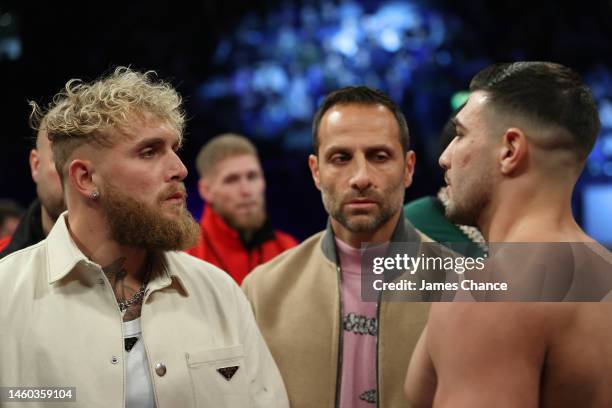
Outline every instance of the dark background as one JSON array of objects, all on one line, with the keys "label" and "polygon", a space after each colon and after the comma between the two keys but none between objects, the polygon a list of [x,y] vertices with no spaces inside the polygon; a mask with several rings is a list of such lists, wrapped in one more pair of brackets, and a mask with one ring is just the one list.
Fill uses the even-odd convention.
[{"label": "dark background", "polygon": [[[190,208],[198,215],[202,205],[196,190],[195,154],[204,142],[218,133],[229,131],[243,132],[254,139],[260,150],[268,183],[268,205],[274,224],[302,239],[324,227],[326,218],[318,191],[314,188],[307,166],[307,147],[288,144],[284,127],[269,137],[262,136],[262,128],[250,128],[235,97],[221,100],[202,97],[200,91],[210,78],[232,73],[234,66],[215,57],[221,39],[233,43],[246,16],[262,23],[261,30],[269,34],[275,30],[268,18],[283,9],[297,12],[306,6],[321,8],[324,2],[226,0],[191,3],[154,1],[116,4],[101,2],[70,6],[55,2],[28,3],[21,1],[0,1],[0,15],[10,12],[11,22],[3,27],[0,16],[0,39],[17,38],[21,48],[18,57],[0,57],[2,139],[0,143],[0,197],[13,198],[25,207],[36,196],[27,161],[32,132],[27,125],[29,99],[45,103],[71,78],[94,79],[118,64],[144,70],[155,70],[161,78],[170,80],[184,97],[189,118],[186,142],[182,156],[191,173],[185,183],[190,191]],[[442,182],[436,162],[438,133],[451,111],[450,99],[455,92],[466,89],[471,76],[489,63],[522,59],[560,62],[599,82],[599,98],[610,98],[612,90],[603,80],[612,64],[612,1],[567,2],[549,1],[437,1],[404,2],[443,16],[446,28],[443,43],[438,46],[452,59],[441,65],[423,63],[414,70],[410,82],[402,92],[402,107],[407,117],[418,159],[414,185],[407,192],[407,200],[436,192]],[[612,154],[606,149],[594,164],[611,172],[593,170],[581,180],[577,195],[589,184],[608,185],[612,184]],[[360,1],[366,11],[375,11],[383,2]],[[575,206],[577,218],[583,220],[582,200],[577,196]],[[605,207],[597,216],[612,217]],[[339,5],[346,2],[333,1],[328,3]]]}]

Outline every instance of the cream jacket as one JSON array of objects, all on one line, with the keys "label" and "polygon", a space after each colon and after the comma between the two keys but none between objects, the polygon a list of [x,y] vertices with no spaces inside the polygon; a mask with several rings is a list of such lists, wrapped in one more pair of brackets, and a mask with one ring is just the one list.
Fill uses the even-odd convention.
[{"label": "cream jacket", "polygon": [[[0,402],[0,406],[31,407],[49,406],[92,407],[124,407],[126,383],[121,313],[110,285],[100,266],[88,260],[71,239],[66,223],[66,212],[58,221],[45,241],[17,252],[0,260],[0,387],[76,387],[76,403],[14,403]],[[276,365],[257,327],[249,304],[240,289],[226,273],[211,265],[181,252],[165,252],[158,255],[141,314],[142,335],[147,353],[157,407],[289,407],[283,383]],[[225,378],[235,370],[229,381]]]},{"label": "cream jacket", "polygon": [[[259,326],[270,348],[284,379],[292,408],[338,408],[342,365],[342,305],[340,285],[341,273],[336,254],[333,232],[329,224],[327,230],[319,233],[257,268],[246,277],[242,286],[253,308]],[[372,407],[387,408],[409,408],[409,403],[404,395],[403,387],[410,358],[427,320],[430,301],[434,299],[430,293],[422,293],[412,299],[392,300],[393,293],[384,292],[378,300],[377,315],[378,329],[376,359],[377,389],[377,403]],[[421,242],[431,241],[401,217],[391,239],[392,243],[413,243],[415,254],[436,255]]]}]

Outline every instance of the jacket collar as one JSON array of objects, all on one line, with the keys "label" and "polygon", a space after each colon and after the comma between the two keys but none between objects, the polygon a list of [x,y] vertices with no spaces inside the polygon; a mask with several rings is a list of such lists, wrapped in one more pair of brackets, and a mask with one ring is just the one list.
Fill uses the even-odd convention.
[{"label": "jacket collar", "polygon": [[[81,265],[88,267],[94,266],[101,271],[101,266],[90,260],[81,252],[74,242],[69,232],[66,220],[69,212],[64,212],[58,219],[46,239],[47,245],[48,279],[48,283],[52,284],[64,278],[78,266]],[[163,288],[171,285],[174,278],[187,295],[188,293],[182,279],[177,271],[171,271],[168,267],[167,251],[159,252],[154,262],[153,275],[150,281],[149,287],[151,291]]]},{"label": "jacket collar", "polygon": [[[418,244],[408,246],[409,251],[405,251],[413,254],[410,255],[415,257],[421,242],[421,237],[414,226],[402,215],[400,215],[398,222],[391,237],[390,243],[405,243]],[[337,265],[337,251],[334,238],[334,234],[331,222],[331,218],[328,218],[326,230],[321,242],[321,248],[326,258]],[[397,245],[390,245],[390,251],[394,253],[397,252]]]},{"label": "jacket collar", "polygon": [[49,284],[53,284],[63,278],[80,263],[87,265],[93,264],[78,248],[72,239],[68,230],[66,219],[68,213],[64,212],[57,220],[46,239],[47,244],[48,276],[48,280]]},{"label": "jacket collar", "polygon": [[268,218],[260,228],[252,234],[251,239],[247,240],[236,230],[228,225],[209,205],[205,205],[200,222],[203,231],[211,235],[211,241],[220,242],[225,246],[237,248],[243,248],[249,251],[275,238],[274,230]]},{"label": "jacket collar", "polygon": [[240,242],[238,232],[226,224],[224,220],[208,205],[205,205],[200,222],[202,232],[207,234],[212,242],[217,242],[222,243],[223,246],[240,247]]}]

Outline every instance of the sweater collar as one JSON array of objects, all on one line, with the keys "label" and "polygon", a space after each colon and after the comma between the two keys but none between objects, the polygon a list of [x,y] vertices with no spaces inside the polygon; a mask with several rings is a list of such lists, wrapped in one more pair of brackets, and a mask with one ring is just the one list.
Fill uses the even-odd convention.
[{"label": "sweater collar", "polygon": [[[390,240],[391,244],[404,243],[418,244],[416,245],[410,245],[407,247],[409,255],[415,256],[420,243],[421,243],[421,238],[415,227],[404,216],[400,216]],[[328,218],[326,230],[321,242],[321,248],[325,256],[332,262],[336,264],[338,259],[333,229],[331,223],[331,218]],[[394,255],[399,250],[398,245],[389,245],[389,256]]]}]

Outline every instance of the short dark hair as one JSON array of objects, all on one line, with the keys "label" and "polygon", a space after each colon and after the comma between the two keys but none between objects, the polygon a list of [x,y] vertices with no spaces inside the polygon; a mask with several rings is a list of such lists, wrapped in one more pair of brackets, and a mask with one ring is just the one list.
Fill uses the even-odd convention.
[{"label": "short dark hair", "polygon": [[439,141],[439,156],[443,153],[453,140],[456,137],[457,131],[456,132],[455,118],[460,111],[462,110],[466,103],[465,102],[452,112],[444,126],[440,134]]},{"label": "short dark hair", "polygon": [[17,218],[22,218],[24,211],[14,200],[8,199],[0,199],[0,230],[6,219],[12,217]]},{"label": "short dark hair", "polygon": [[398,124],[400,132],[400,142],[404,153],[408,152],[410,146],[409,131],[406,120],[402,112],[395,102],[385,94],[379,90],[365,86],[350,86],[339,89],[328,94],[317,111],[314,117],[312,131],[312,139],[314,154],[318,154],[319,144],[318,131],[322,117],[328,110],[337,105],[347,105],[351,104],[370,105],[374,105],[379,104],[384,106],[392,112]]},{"label": "short dark hair", "polygon": [[548,62],[516,62],[491,65],[478,73],[471,81],[470,91],[484,91],[489,95],[492,105],[504,112],[514,113],[533,120],[541,125],[557,126],[570,132],[568,140],[556,140],[556,146],[570,149],[576,152],[580,160],[585,160],[594,145],[601,126],[596,104],[590,91],[578,74],[569,68],[560,64]]}]

